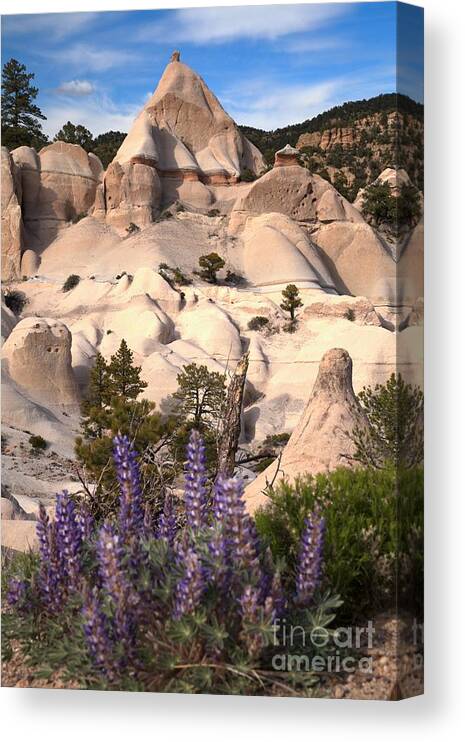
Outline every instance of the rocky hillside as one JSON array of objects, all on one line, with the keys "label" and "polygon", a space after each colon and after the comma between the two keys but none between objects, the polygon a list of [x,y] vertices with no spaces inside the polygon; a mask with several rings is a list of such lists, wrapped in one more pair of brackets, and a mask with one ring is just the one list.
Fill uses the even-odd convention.
[{"label": "rocky hillside", "polygon": [[405,169],[413,183],[419,188],[423,189],[423,106],[407,97],[393,93],[382,95],[366,100],[345,103],[302,123],[268,132],[248,127],[241,127],[244,133],[263,153],[267,162],[272,163],[275,151],[288,143],[298,148],[303,154],[304,164],[312,171],[331,181],[338,191],[351,201],[355,199],[359,189],[376,179],[385,168],[396,166]]}]

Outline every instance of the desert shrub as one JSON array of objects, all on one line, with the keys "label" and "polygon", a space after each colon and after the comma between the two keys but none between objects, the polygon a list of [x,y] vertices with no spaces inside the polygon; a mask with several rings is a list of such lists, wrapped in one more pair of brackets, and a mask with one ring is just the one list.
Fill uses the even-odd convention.
[{"label": "desert shrub", "polygon": [[229,270],[227,270],[226,276],[224,282],[229,285],[236,286],[246,286],[247,282],[246,278],[241,274],[236,273]]},{"label": "desert shrub", "polygon": [[377,384],[374,389],[365,386],[357,396],[368,420],[368,427],[356,426],[351,436],[356,448],[355,459],[364,465],[379,468],[389,465],[406,467],[415,466],[423,461],[423,412],[424,400],[421,388],[405,383],[401,375],[392,374],[385,384]]},{"label": "desert shrub", "polygon": [[47,449],[47,442],[42,436],[38,435],[31,435],[29,439],[29,443],[32,449],[36,452],[41,452]]},{"label": "desert shrub", "polygon": [[29,302],[28,298],[22,291],[14,290],[10,290],[5,292],[4,297],[4,301],[6,306],[16,315],[21,314],[25,307]]},{"label": "desert shrub", "polygon": [[296,332],[298,328],[298,323],[296,319],[295,319],[288,321],[284,327],[283,326],[283,331],[287,333],[292,334]]},{"label": "desert shrub", "polygon": [[172,287],[176,286],[186,286],[192,284],[192,280],[187,276],[183,273],[179,267],[172,267],[165,263],[161,263],[159,266],[159,272],[162,277],[169,282]]},{"label": "desert shrub", "polygon": [[263,316],[257,315],[251,319],[248,323],[248,329],[254,331],[258,331],[269,325],[269,318]]},{"label": "desert shrub", "polygon": [[198,274],[203,279],[211,283],[217,283],[217,273],[225,266],[225,262],[217,253],[213,252],[209,254],[201,256],[198,261],[201,269]]},{"label": "desert shrub", "polygon": [[214,208],[212,209],[211,209],[207,212],[207,216],[212,217],[216,217],[220,216],[221,212],[218,209]]},{"label": "desert shrub", "polygon": [[289,441],[290,435],[289,433],[280,433],[278,434],[271,434],[266,437],[263,442],[263,446],[275,446],[280,447],[285,445]]},{"label": "desert shrub", "polygon": [[173,218],[173,213],[167,209],[164,209],[160,214],[154,221],[156,223],[171,219]]},{"label": "desert shrub", "polygon": [[126,232],[128,236],[132,235],[136,233],[140,232],[140,227],[131,221],[130,223],[126,229]]},{"label": "desert shrub", "polygon": [[211,494],[205,488],[204,450],[199,434],[192,434],[188,448],[184,497],[185,527],[180,528],[173,517],[172,500],[167,500],[162,515],[155,523],[145,517],[136,453],[126,437],[115,437],[114,455],[120,484],[120,507],[116,518],[98,527],[85,509],[76,505],[66,492],[57,496],[55,519],[51,521],[41,505],[38,524],[39,555],[22,557],[8,568],[7,600],[9,607],[2,621],[4,658],[12,658],[12,640],[18,645],[41,677],[49,677],[55,672],[83,687],[174,692],[279,695],[311,695],[316,676],[311,672],[278,671],[270,664],[274,654],[287,646],[280,644],[275,622],[282,618],[306,628],[297,651],[310,659],[323,651],[311,644],[310,633],[315,626],[329,627],[340,600],[320,591],[325,525],[317,513],[307,513],[295,575],[287,575],[258,538],[243,501],[242,485],[238,480],[219,478]]},{"label": "desert shrub", "polygon": [[344,318],[352,322],[354,322],[356,317],[355,318],[355,313],[353,308],[349,308],[345,311],[344,316]]},{"label": "desert shrub", "polygon": [[256,526],[261,537],[270,547],[275,557],[286,559],[289,573],[294,568],[298,557],[299,543],[307,512],[320,508],[326,524],[325,559],[326,568],[324,584],[340,594],[344,607],[344,618],[355,620],[359,617],[373,615],[375,611],[395,607],[397,590],[402,603],[421,610],[422,592],[423,538],[423,469],[398,470],[390,468],[379,471],[371,469],[354,470],[341,468],[331,473],[300,478],[294,484],[282,483],[270,492],[270,502],[256,513]]},{"label": "desert shrub", "polygon": [[79,275],[74,274],[70,274],[64,283],[62,287],[62,291],[67,292],[73,289],[79,284],[80,280],[81,280]]}]

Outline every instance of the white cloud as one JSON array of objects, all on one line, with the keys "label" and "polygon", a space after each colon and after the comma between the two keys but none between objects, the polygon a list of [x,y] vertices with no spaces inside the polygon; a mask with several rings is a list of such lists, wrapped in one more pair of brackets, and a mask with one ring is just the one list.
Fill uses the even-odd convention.
[{"label": "white cloud", "polygon": [[310,84],[294,84],[270,78],[250,78],[240,85],[232,87],[221,96],[221,101],[228,112],[239,124],[248,125],[267,130],[275,129],[302,122],[324,111],[348,101],[359,100],[395,90],[395,68],[390,66],[368,68],[365,74],[353,75],[342,75]]},{"label": "white cloud", "polygon": [[[277,84],[271,81],[256,80],[250,82],[243,88],[228,95],[226,106],[228,111],[238,123],[268,130],[285,126],[303,121],[335,105],[338,91],[341,86],[341,80],[332,80],[316,84],[302,85]],[[270,93],[258,92],[270,89]]]},{"label": "white cloud", "polygon": [[139,39],[147,40],[160,39],[164,41],[183,41],[196,44],[227,42],[239,38],[261,38],[272,40],[289,34],[312,30],[320,27],[346,12],[347,8],[340,4],[326,5],[290,5],[202,8],[178,10],[165,21],[146,25],[138,34]]},{"label": "white cloud", "polygon": [[61,83],[59,87],[55,88],[57,93],[73,97],[78,97],[87,96],[91,94],[95,91],[95,87],[92,82],[85,80],[72,80]]},{"label": "white cloud", "polygon": [[75,124],[82,124],[91,131],[94,136],[112,130],[127,132],[145,102],[145,99],[136,104],[117,104],[105,95],[97,95],[74,102],[69,100],[62,104],[54,103],[46,109],[47,119],[42,126],[48,136],[53,137],[62,127],[68,120]]},{"label": "white cloud", "polygon": [[77,35],[89,27],[98,17],[97,13],[81,12],[83,13],[56,13],[28,14],[5,16],[2,17],[2,32],[6,35],[17,36],[21,36],[33,33],[46,38],[49,42],[63,39],[72,35]]},{"label": "white cloud", "polygon": [[47,52],[48,57],[63,65],[68,65],[81,71],[88,70],[96,72],[102,72],[112,68],[116,68],[121,67],[137,59],[136,55],[130,53],[119,49],[115,49],[95,47],[87,44],[79,43],[53,52]]}]

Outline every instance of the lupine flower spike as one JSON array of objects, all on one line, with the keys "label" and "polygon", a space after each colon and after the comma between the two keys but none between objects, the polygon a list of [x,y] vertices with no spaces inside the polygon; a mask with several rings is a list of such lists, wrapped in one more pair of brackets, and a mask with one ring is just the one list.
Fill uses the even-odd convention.
[{"label": "lupine flower spike", "polygon": [[197,430],[192,430],[187,448],[187,459],[185,473],[185,505],[187,521],[188,525],[193,529],[197,529],[204,525],[206,512],[207,495],[206,488],[207,476],[205,458],[205,448],[201,436]]},{"label": "lupine flower spike", "polygon": [[301,605],[310,605],[316,592],[320,585],[322,575],[325,528],[325,522],[323,518],[316,514],[312,514],[306,519],[302,536],[296,586],[297,600]]},{"label": "lupine flower spike", "polygon": [[121,533],[128,535],[138,534],[142,533],[144,526],[144,512],[142,502],[142,489],[136,453],[127,436],[116,436],[114,440],[114,458],[117,476],[120,488],[120,525]]}]

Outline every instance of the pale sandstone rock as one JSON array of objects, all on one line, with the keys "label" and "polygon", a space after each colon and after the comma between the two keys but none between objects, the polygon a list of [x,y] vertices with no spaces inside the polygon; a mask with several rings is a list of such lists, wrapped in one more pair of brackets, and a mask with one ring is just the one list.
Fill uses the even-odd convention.
[{"label": "pale sandstone rock", "polygon": [[212,302],[207,300],[201,302],[192,309],[184,312],[180,315],[176,326],[180,333],[182,338],[195,344],[213,358],[221,362],[238,361],[242,354],[240,338],[237,330],[226,313]]},{"label": "pale sandstone rock", "polygon": [[96,155],[90,155],[78,145],[58,141],[45,147],[37,154],[32,148],[20,147],[12,152],[12,156],[21,173],[22,193],[22,214],[26,229],[36,240],[40,247],[50,244],[62,228],[66,226],[74,219],[89,212],[95,201],[96,190],[102,176],[103,169]]},{"label": "pale sandstone rock", "polygon": [[38,401],[56,406],[73,407],[79,403],[78,391],[71,364],[71,334],[66,326],[60,321],[45,318],[29,317],[19,322],[11,332],[3,347],[3,355],[9,375],[13,381]]},{"label": "pale sandstone rock", "polygon": [[245,167],[258,174],[264,167],[264,161],[258,150],[246,139],[198,74],[177,59],[168,64],[153,95],[139,115],[114,159],[122,164],[133,161],[151,161],[162,174],[168,175],[181,171],[188,178],[205,180],[209,182],[224,182],[237,180]]},{"label": "pale sandstone rock", "polygon": [[1,147],[1,246],[2,280],[9,280],[19,277],[20,271],[21,254],[23,242],[23,226],[21,210],[21,185],[19,173],[11,156],[6,147]]},{"label": "pale sandstone rock", "polygon": [[396,288],[397,272],[396,264],[384,247],[373,229],[366,223],[354,223],[347,221],[336,221],[322,226],[312,234],[312,238],[330,260],[340,281],[337,287],[340,293],[366,297],[374,304],[385,304],[396,303],[397,290]]},{"label": "pale sandstone rock", "polygon": [[243,258],[244,272],[250,282],[258,286],[270,286],[274,284],[284,284],[293,283],[318,290],[335,292],[335,286],[329,270],[323,262],[315,247],[307,237],[303,230],[288,217],[280,213],[269,213],[261,216],[248,218],[242,236],[244,245]]},{"label": "pale sandstone rock", "polygon": [[36,551],[38,548],[38,539],[36,531],[36,523],[32,521],[14,520],[2,520],[1,533],[1,543],[2,547],[16,551],[23,552]]},{"label": "pale sandstone rock", "polygon": [[[366,418],[355,396],[352,384],[352,361],[347,351],[338,348],[327,351],[321,360],[318,375],[311,395],[299,422],[283,452],[275,483],[284,478],[292,480],[301,474],[331,471],[339,466],[352,466],[355,447],[349,436],[356,426],[366,426]],[[253,511],[260,505],[265,504],[268,498],[263,494],[263,490],[274,477],[278,465],[274,462],[246,488],[245,497],[249,511]]]},{"label": "pale sandstone rock", "polygon": [[123,232],[131,222],[140,228],[150,224],[159,212],[161,197],[161,187],[160,180],[157,170],[150,164],[113,161],[106,170],[104,184],[105,204],[107,219],[112,225]]},{"label": "pale sandstone rock", "polygon": [[127,298],[142,295],[147,295],[153,300],[165,311],[171,313],[176,313],[180,310],[181,304],[181,297],[179,293],[170,286],[170,285],[158,272],[146,267],[142,267],[137,270],[131,283],[127,291]]},{"label": "pale sandstone rock", "polygon": [[372,303],[364,297],[332,296],[320,301],[313,301],[304,308],[302,312],[302,318],[319,317],[331,317],[343,319],[354,322],[361,325],[368,325],[381,326],[382,322]]},{"label": "pale sandstone rock", "polygon": [[32,276],[36,274],[39,268],[40,264],[40,256],[34,251],[29,249],[24,252],[21,258],[21,265],[20,272],[21,276]]}]

